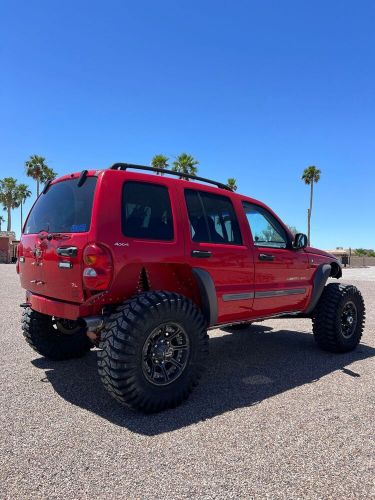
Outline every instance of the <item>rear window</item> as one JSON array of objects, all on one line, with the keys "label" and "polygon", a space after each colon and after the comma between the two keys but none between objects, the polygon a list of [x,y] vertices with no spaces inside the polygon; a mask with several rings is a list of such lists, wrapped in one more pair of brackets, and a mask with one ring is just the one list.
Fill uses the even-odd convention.
[{"label": "rear window", "polygon": [[47,192],[41,195],[34,206],[26,222],[25,227],[24,234],[36,234],[43,230],[49,232],[79,233],[88,231],[90,227],[93,198],[97,180],[96,177],[88,177],[81,187],[77,187],[78,179],[73,179],[64,181],[51,185]]},{"label": "rear window", "polygon": [[124,235],[129,237],[154,240],[173,240],[173,222],[169,194],[167,188],[159,185],[146,183],[129,181],[125,183],[123,188],[122,209],[122,230]]}]

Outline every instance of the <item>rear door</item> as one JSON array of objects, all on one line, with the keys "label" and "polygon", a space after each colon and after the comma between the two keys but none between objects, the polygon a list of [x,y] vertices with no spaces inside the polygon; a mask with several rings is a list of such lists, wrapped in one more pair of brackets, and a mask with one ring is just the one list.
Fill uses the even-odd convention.
[{"label": "rear door", "polygon": [[282,225],[272,213],[264,207],[244,200],[242,204],[250,227],[254,248],[255,279],[254,288],[254,314],[259,317],[276,314],[283,312],[295,312],[303,310],[311,291],[309,266],[306,252],[302,249],[296,250],[292,248],[290,238]]},{"label": "rear door", "polygon": [[218,303],[218,323],[223,323],[248,319],[251,315],[253,300],[254,270],[253,255],[243,238],[240,227],[240,223],[234,206],[230,197],[208,191],[193,189],[184,189],[185,213],[188,230],[187,249],[187,259],[192,267],[203,269],[209,273],[214,282]]},{"label": "rear door", "polygon": [[96,235],[98,242],[106,245],[113,255],[114,277],[111,287],[111,296],[114,301],[120,302],[136,293],[150,288],[154,290],[176,290],[176,278],[175,273],[180,264],[184,264],[184,244],[182,228],[180,221],[176,191],[170,185],[170,179],[164,177],[112,170],[106,170],[100,188],[100,203],[105,209],[96,212]]},{"label": "rear door", "polygon": [[22,238],[23,259],[20,263],[20,273],[22,286],[34,293],[49,297],[72,302],[82,302],[84,298],[82,282],[82,252],[88,241],[88,234],[91,222],[91,216],[94,194],[97,180],[94,176],[87,177],[82,185],[78,187],[78,175],[74,178],[59,181],[51,185],[45,194],[41,194],[31,211],[26,221]]}]

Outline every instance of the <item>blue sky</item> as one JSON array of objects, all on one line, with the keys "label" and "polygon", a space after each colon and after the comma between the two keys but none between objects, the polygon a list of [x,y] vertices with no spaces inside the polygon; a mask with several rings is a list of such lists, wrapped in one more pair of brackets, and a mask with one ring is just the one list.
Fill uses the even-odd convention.
[{"label": "blue sky", "polygon": [[[323,248],[340,246],[375,247],[374,196],[375,190],[375,3],[371,1],[315,1],[237,0],[79,1],[2,1],[0,5],[0,178],[11,175],[35,188],[33,180],[24,177],[24,162],[31,153],[46,156],[50,166],[61,174],[88,168],[104,168],[116,161],[148,164],[154,153],[164,153],[172,158],[185,150],[200,160],[199,174],[224,181],[231,175],[238,180],[239,191],[266,202],[289,224],[305,232],[309,190],[300,179],[303,169],[312,163],[322,170],[322,178],[316,188],[312,224],[312,243]],[[19,232],[19,211],[14,214],[14,228]]]}]

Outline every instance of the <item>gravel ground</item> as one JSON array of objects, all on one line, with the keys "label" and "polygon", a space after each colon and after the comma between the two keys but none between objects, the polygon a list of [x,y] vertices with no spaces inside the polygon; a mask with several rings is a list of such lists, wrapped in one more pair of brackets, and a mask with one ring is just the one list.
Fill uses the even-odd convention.
[{"label": "gravel ground", "polygon": [[19,303],[24,300],[13,265],[0,265],[1,342],[0,397],[0,499],[31,498],[67,499],[88,498],[183,498],[187,497],[212,498],[375,498],[374,412],[375,408],[374,371],[375,268],[345,270],[344,280],[358,286],[364,294],[367,307],[367,322],[362,344],[354,353],[340,355],[323,352],[315,347],[311,333],[311,322],[307,320],[273,320],[254,325],[246,331],[230,334],[222,329],[211,332],[209,365],[200,385],[185,404],[174,410],[151,416],[145,416],[122,408],[105,393],[98,378],[94,351],[84,359],[57,363],[42,359],[27,346],[21,335]]}]

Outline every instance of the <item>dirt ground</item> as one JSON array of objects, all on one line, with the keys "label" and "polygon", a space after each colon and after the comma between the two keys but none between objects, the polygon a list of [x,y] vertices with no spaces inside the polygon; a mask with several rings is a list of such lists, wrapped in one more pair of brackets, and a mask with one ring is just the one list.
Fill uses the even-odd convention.
[{"label": "dirt ground", "polygon": [[345,270],[343,280],[355,284],[363,292],[367,308],[367,321],[363,341],[355,352],[339,355],[320,351],[313,342],[310,320],[271,320],[251,326],[248,330],[234,333],[222,330],[211,331],[209,366],[200,384],[188,401],[178,408],[155,415],[145,416],[119,406],[102,388],[97,374],[95,351],[79,361],[53,362],[42,358],[27,346],[21,335],[19,303],[24,299],[13,265],[0,265],[0,333],[1,337],[0,392],[0,498],[98,499],[105,498],[251,498],[375,498],[374,414],[375,410],[374,372],[375,364],[375,268]]}]

